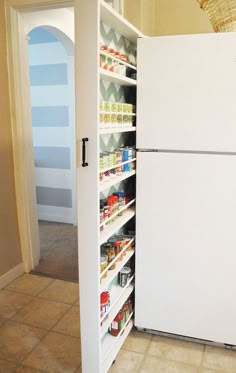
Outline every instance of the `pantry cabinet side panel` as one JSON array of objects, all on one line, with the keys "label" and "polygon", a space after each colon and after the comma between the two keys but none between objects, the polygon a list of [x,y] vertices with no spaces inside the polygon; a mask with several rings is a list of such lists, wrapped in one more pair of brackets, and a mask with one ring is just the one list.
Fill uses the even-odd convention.
[{"label": "pantry cabinet side panel", "polygon": [[[85,373],[100,372],[100,340],[99,287],[99,265],[100,261],[99,248],[99,215],[98,160],[99,156],[98,125],[99,85],[98,64],[98,54],[100,27],[100,20],[98,0],[77,0],[75,3],[75,51],[76,99],[77,158],[77,189],[78,211],[78,233],[79,255],[79,276],[80,298],[81,336],[82,370]],[[85,159],[83,159],[83,139],[88,139],[85,143]],[[87,164],[83,168],[83,162]]]}]

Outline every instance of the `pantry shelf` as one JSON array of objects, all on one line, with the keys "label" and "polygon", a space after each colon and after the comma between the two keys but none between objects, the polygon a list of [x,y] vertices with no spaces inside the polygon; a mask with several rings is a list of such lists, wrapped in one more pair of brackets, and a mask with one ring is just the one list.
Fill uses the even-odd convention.
[{"label": "pantry shelf", "polygon": [[122,307],[133,291],[134,290],[134,286],[131,282],[133,281],[134,276],[132,276],[132,277],[125,288],[121,288],[118,284],[112,291],[110,295],[110,303],[111,305],[108,312],[105,314],[101,320],[102,324],[101,329],[101,338],[104,336],[108,329],[110,325]]},{"label": "pantry shelf", "polygon": [[125,127],[121,128],[123,127],[115,128],[106,128],[100,127],[100,135],[106,134],[121,133],[130,132],[134,132],[136,131],[136,127],[131,126],[129,127]]},{"label": "pantry shelf", "polygon": [[124,211],[122,216],[118,216],[114,222],[113,222],[100,233],[100,243],[98,244],[102,245],[104,243],[114,234],[124,225],[134,216],[135,216],[135,207],[130,207]]},{"label": "pantry shelf", "polygon": [[100,54],[111,58],[114,60],[112,61],[117,61],[118,63],[128,67],[136,71],[137,71],[137,70],[136,66],[135,66],[124,61],[114,56],[109,53],[105,52],[102,50],[100,50]]},{"label": "pantry shelf", "polygon": [[127,86],[136,86],[137,83],[136,80],[123,76],[117,74],[113,72],[108,71],[100,68],[100,79],[102,80],[106,80],[120,85]]},{"label": "pantry shelf", "polygon": [[131,319],[133,315],[133,313],[132,313],[117,337],[115,337],[107,333],[107,334],[102,342],[102,372],[107,372],[112,363],[131,330],[133,326],[133,322]]},{"label": "pantry shelf", "polygon": [[104,172],[109,171],[118,167],[120,167],[126,164],[133,163],[131,162],[136,161],[136,158],[132,158],[132,159],[119,163],[118,163],[115,165],[100,170],[99,173],[103,173]]},{"label": "pantry shelf", "polygon": [[104,183],[100,185],[100,192],[102,192],[119,183],[131,177],[136,174],[136,171],[134,170],[130,172],[123,172],[123,174],[119,176],[115,176],[114,178],[109,181],[105,181]]},{"label": "pantry shelf", "polygon": [[[133,255],[134,254],[134,250],[132,249],[127,252],[124,257],[121,261],[118,261],[119,257],[126,251],[127,247],[129,247],[132,243],[135,240],[133,239],[129,241],[129,242],[123,249],[115,258],[106,268],[101,274],[100,277],[101,278],[103,277],[105,273],[107,273],[107,277],[103,278],[101,281],[100,292],[104,291],[107,287],[113,280],[120,271],[128,261]],[[116,266],[114,270],[109,270],[109,269],[115,262],[116,264]]]},{"label": "pantry shelf", "polygon": [[115,29],[118,33],[126,38],[130,41],[136,43],[137,43],[137,38],[142,37],[144,37],[144,34],[142,33],[137,29],[123,17],[111,7],[102,0],[100,0],[100,17],[101,21]]},{"label": "pantry shelf", "polygon": [[[100,225],[100,228],[104,226],[105,224],[110,223],[112,224],[111,221],[122,213],[128,208],[135,202],[135,199],[132,200],[123,207],[118,209],[117,211],[108,218],[103,221]],[[105,227],[105,231],[107,228],[108,227]]]}]

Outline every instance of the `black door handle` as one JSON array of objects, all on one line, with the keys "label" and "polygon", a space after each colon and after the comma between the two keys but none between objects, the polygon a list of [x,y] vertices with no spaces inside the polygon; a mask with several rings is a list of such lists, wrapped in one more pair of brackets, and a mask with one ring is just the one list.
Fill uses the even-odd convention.
[{"label": "black door handle", "polygon": [[89,139],[87,138],[82,138],[82,167],[87,167],[88,165],[88,163],[86,161],[86,141],[87,143]]}]

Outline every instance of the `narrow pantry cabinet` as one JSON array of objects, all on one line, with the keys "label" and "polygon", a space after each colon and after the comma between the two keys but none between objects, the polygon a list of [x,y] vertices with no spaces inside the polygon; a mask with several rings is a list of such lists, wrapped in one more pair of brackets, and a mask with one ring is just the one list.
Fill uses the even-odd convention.
[{"label": "narrow pantry cabinet", "polygon": [[135,270],[134,266],[135,248],[135,213],[136,159],[135,151],[136,137],[136,52],[137,38],[144,36],[103,1],[91,0],[81,0],[76,3],[75,14],[76,33],[78,37],[76,82],[77,96],[76,108],[78,121],[77,126],[77,164],[80,189],[78,195],[79,263],[81,328],[82,369],[83,373],[103,373],[109,370],[133,325],[134,299],[134,284]]}]

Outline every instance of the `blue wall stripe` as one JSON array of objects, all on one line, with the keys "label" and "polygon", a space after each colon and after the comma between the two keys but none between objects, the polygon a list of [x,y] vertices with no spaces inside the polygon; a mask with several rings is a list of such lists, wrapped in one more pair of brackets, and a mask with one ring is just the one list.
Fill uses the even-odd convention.
[{"label": "blue wall stripe", "polygon": [[37,203],[43,205],[71,208],[72,206],[72,191],[69,189],[52,188],[48,187],[41,187],[37,186],[36,188],[37,198]]},{"label": "blue wall stripe", "polygon": [[58,39],[50,32],[40,27],[38,27],[34,29],[29,33],[30,38],[29,43],[30,44],[38,44],[43,43],[58,42]]},{"label": "blue wall stripe", "polygon": [[32,107],[32,123],[33,127],[65,127],[69,126],[69,114],[68,107],[66,106],[49,106],[47,107]]},{"label": "blue wall stripe", "polygon": [[31,86],[38,86],[59,85],[63,85],[68,83],[67,74],[67,64],[62,63],[62,64],[37,65],[30,67],[30,80]]},{"label": "blue wall stripe", "polygon": [[66,147],[36,147],[38,146],[34,147],[34,155],[35,167],[48,168],[66,169],[70,169],[71,168],[70,163],[70,148]]}]

